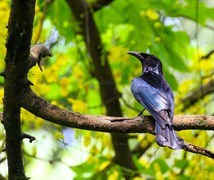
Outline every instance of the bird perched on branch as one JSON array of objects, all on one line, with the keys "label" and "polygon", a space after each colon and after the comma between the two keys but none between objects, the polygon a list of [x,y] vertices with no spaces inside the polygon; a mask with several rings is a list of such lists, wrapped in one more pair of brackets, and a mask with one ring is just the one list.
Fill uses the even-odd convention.
[{"label": "bird perched on branch", "polygon": [[134,78],[131,85],[131,89],[132,93],[138,102],[143,105],[146,110],[152,115],[155,120],[155,127],[156,141],[158,145],[163,146],[167,146],[172,149],[183,149],[185,145],[183,139],[177,136],[173,128],[174,103],[174,97],[173,93],[168,84],[164,78],[162,68],[162,64],[160,60],[156,56],[148,54],[130,51],[128,54],[132,55],[139,59],[142,65],[142,74],[140,77]]}]

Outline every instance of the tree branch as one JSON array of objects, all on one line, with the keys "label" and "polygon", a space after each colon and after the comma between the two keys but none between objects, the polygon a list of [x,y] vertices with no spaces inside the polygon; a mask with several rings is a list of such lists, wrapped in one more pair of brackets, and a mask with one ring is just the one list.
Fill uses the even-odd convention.
[{"label": "tree branch", "polygon": [[[210,80],[207,84],[203,85],[202,85],[197,89],[190,94],[180,100],[180,101],[183,105],[183,110],[187,109],[187,108],[195,103],[199,100],[206,96],[207,95],[213,92],[214,92],[214,80]],[[207,60],[214,52],[214,50],[211,50],[210,52],[200,58],[200,60]],[[202,78],[204,79],[213,75],[213,73],[212,73],[209,75]]]},{"label": "tree branch", "polygon": [[201,60],[205,60],[209,59],[209,58],[214,52],[214,50],[211,50],[210,52],[205,55],[201,57]]},{"label": "tree branch", "polygon": [[[97,131],[107,132],[122,133],[148,133],[155,134],[154,129],[154,119],[150,116],[144,116],[144,118],[139,117],[131,118],[117,117],[103,116],[85,115],[62,109],[37,96],[29,87],[26,87],[26,90],[24,90],[19,99],[20,105],[35,115],[54,123],[65,126],[70,127],[90,130]],[[174,127],[176,130],[193,129],[214,130],[214,117],[212,116],[195,115],[187,116],[181,116],[176,115],[178,116],[174,116]],[[184,150],[194,153],[203,155],[214,159],[214,153],[204,148],[193,145],[189,143],[185,143]],[[35,52],[40,54],[44,51],[42,46]]]},{"label": "tree branch", "polygon": [[[144,116],[144,118],[138,117],[131,118],[123,117],[100,116],[80,114],[60,108],[52,104],[38,96],[34,93],[29,88],[28,93],[24,94],[20,100],[20,105],[29,111],[37,116],[57,124],[69,127],[89,130],[96,131],[108,132],[121,133],[148,133],[155,134],[154,129],[154,119],[150,116]],[[199,129],[204,130],[214,130],[214,116],[193,115],[189,115],[181,116],[183,115],[178,115],[174,117],[174,126],[175,130]],[[195,153],[198,153],[211,158],[214,158],[214,154],[208,150],[188,143],[187,142],[184,150]]]},{"label": "tree branch", "polygon": [[[47,101],[38,96],[33,92],[29,88],[29,91],[24,95],[22,97],[19,102],[22,107],[29,111],[37,116],[49,121],[57,124],[69,127],[89,130],[96,131],[108,132],[123,133],[149,133],[154,134],[154,119],[150,116],[144,116],[144,118],[138,117],[129,118],[127,117],[98,116],[94,115],[81,114],[64,109],[60,108],[57,106],[53,105]],[[188,130],[192,129],[207,130],[214,130],[214,116],[196,115],[174,115],[174,126],[175,130]]]},{"label": "tree branch", "polygon": [[214,159],[214,153],[204,148],[200,147],[194,145],[189,143],[185,143],[184,151],[185,150],[189,152],[195,153],[196,154],[200,154],[208,157]]},{"label": "tree branch", "polygon": [[180,101],[183,105],[183,110],[187,109],[187,108],[195,103],[200,99],[201,99],[207,95],[213,92],[214,92],[214,80],[210,80],[207,84],[203,85],[197,89],[187,96],[180,100]]},{"label": "tree branch", "polygon": [[41,62],[42,58],[42,57],[46,57],[48,56],[52,57],[52,54],[50,50],[44,45],[40,43],[38,44],[37,44],[31,47],[30,51],[29,62],[29,69],[31,68],[37,64],[38,64],[39,67],[41,71],[43,71],[42,68]]},{"label": "tree branch", "polygon": [[37,139],[35,137],[30,135],[26,133],[22,133],[22,139],[21,140],[25,139],[29,139],[30,144],[31,143],[35,140]]}]

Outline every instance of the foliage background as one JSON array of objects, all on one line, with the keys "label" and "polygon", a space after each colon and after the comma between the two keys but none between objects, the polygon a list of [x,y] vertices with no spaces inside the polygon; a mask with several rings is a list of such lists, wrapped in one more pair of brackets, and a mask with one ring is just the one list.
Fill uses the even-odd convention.
[{"label": "foliage background", "polygon": [[[206,114],[213,115],[213,94],[211,93],[203,98],[199,97],[197,103],[193,104],[184,110],[181,99],[213,79],[214,55],[205,60],[200,60],[202,56],[213,50],[214,31],[214,3],[210,1],[200,1],[178,0],[173,2],[166,0],[158,1],[152,0],[114,0],[111,4],[93,14],[97,26],[101,36],[104,49],[103,54],[107,53],[108,59],[118,88],[122,94],[120,101],[124,116],[136,116],[142,108],[135,100],[131,94],[129,86],[132,78],[140,75],[141,69],[139,62],[126,54],[130,49],[154,54],[162,60],[165,77],[174,91],[176,100],[175,114]],[[105,109],[101,101],[97,79],[90,74],[93,68],[89,54],[85,46],[83,38],[79,33],[80,30],[66,1],[46,1],[38,0],[37,2],[32,43],[45,42],[54,27],[59,33],[60,37],[57,43],[52,49],[54,56],[43,61],[44,71],[40,72],[39,68],[35,67],[30,71],[29,78],[34,84],[33,88],[35,92],[51,102],[67,109],[82,113],[93,114],[105,114]],[[113,179],[123,179],[122,168],[113,161],[114,153],[109,133],[85,131],[63,127],[46,122],[22,109],[22,129],[38,139],[31,144],[24,141],[23,151],[27,175],[34,179],[57,179],[62,176],[66,179]],[[147,134],[130,134],[129,146],[133,153],[134,161],[137,167],[137,172],[143,176],[137,179],[210,179],[214,176],[214,162],[208,158],[181,151],[173,151],[167,148],[157,147],[154,136]],[[212,142],[214,135],[212,131],[186,130],[178,133],[187,141],[214,151],[214,146]],[[0,69],[4,70],[5,44],[7,33],[6,25],[8,21],[10,2],[6,0],[1,0],[0,5]],[[6,177],[6,160],[5,153],[0,153],[0,172],[2,176]],[[3,79],[0,79],[1,86],[0,91],[0,109],[3,110]],[[3,150],[5,134],[1,125],[0,145]],[[126,173],[131,175],[137,173],[127,169]]]}]

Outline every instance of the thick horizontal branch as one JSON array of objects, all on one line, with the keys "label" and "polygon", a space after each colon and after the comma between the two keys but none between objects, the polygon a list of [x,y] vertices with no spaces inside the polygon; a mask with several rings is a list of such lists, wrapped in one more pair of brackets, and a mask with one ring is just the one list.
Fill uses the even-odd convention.
[{"label": "thick horizontal branch", "polygon": [[[89,115],[81,114],[63,109],[57,106],[53,105],[47,101],[38,96],[33,92],[29,89],[28,93],[27,93],[20,99],[21,106],[37,116],[54,123],[65,126],[70,127],[89,130],[96,131],[108,132],[127,133],[150,133],[154,134],[154,121],[151,116],[137,117],[132,118],[122,117],[99,116],[95,115]],[[177,130],[193,129],[210,130],[214,130],[214,116],[194,115],[176,115],[174,118],[174,128]]]},{"label": "thick horizontal branch", "polygon": [[153,121],[151,117],[145,117],[143,121],[141,117],[132,118],[116,117],[105,116],[87,115],[78,113],[66,110],[52,104],[38,96],[34,92],[30,91],[20,98],[20,104],[21,106],[35,115],[51,122],[61,125],[69,127],[90,130],[94,131],[111,132],[125,133],[134,132],[145,132],[154,133],[154,128]]},{"label": "thick horizontal branch", "polygon": [[[89,130],[96,131],[108,132],[123,133],[148,133],[155,134],[154,129],[154,121],[151,116],[137,117],[131,118],[119,117],[103,116],[89,115],[81,114],[66,110],[52,104],[38,96],[33,92],[29,88],[27,92],[20,98],[20,105],[35,115],[42,118],[54,123],[65,126],[70,127]],[[174,127],[176,130],[193,129],[214,130],[214,116],[192,115],[184,116],[180,115],[174,116]],[[184,149],[185,151],[201,154],[210,158],[214,158],[214,153],[206,149],[187,143]]]}]

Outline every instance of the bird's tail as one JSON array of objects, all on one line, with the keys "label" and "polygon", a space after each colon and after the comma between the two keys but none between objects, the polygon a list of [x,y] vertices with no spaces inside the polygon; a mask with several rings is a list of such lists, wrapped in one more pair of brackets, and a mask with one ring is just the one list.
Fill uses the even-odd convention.
[{"label": "bird's tail", "polygon": [[177,135],[174,130],[172,126],[166,125],[164,129],[163,130],[157,122],[155,122],[155,126],[156,140],[157,144],[161,146],[167,146],[172,149],[183,149],[185,145],[183,139],[182,139],[179,137]]}]

